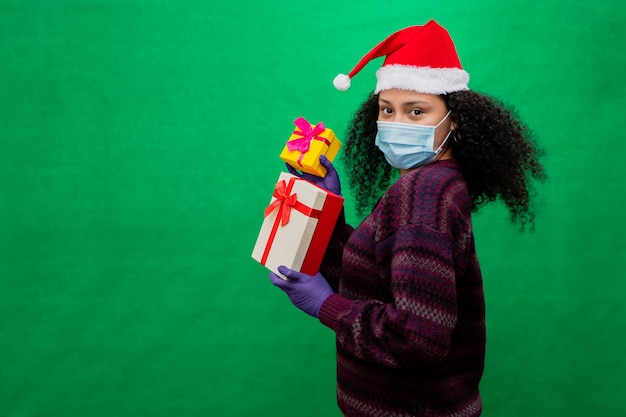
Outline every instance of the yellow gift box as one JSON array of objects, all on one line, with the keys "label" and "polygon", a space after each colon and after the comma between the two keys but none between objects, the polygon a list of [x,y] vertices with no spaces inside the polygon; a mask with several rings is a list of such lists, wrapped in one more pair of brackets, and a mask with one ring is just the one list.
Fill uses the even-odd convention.
[{"label": "yellow gift box", "polygon": [[299,117],[294,122],[296,128],[288,140],[280,155],[280,158],[296,169],[303,172],[316,175],[322,177],[326,176],[326,169],[320,164],[319,159],[320,155],[324,155],[332,162],[337,154],[342,143],[337,138],[332,130],[325,127],[321,122],[316,125],[311,124],[304,117]]}]

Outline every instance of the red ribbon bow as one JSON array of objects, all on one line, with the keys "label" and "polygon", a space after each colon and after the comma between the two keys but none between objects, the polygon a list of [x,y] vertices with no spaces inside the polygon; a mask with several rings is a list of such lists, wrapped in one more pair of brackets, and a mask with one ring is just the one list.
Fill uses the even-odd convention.
[{"label": "red ribbon bow", "polygon": [[291,207],[295,206],[297,202],[297,194],[293,194],[289,195],[287,184],[283,179],[276,184],[274,194],[275,200],[265,209],[264,214],[266,218],[272,211],[278,208],[279,210],[278,216],[281,220],[281,226],[285,225],[289,222]]}]

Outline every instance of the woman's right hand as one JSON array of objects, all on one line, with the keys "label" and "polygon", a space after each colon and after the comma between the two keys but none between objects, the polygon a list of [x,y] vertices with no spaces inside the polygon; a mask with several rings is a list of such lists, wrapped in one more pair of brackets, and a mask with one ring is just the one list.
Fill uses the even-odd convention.
[{"label": "woman's right hand", "polygon": [[290,165],[286,164],[288,171],[292,174],[298,177],[306,180],[326,190],[338,195],[341,195],[341,188],[338,174],[332,163],[325,155],[321,155],[319,159],[321,165],[328,171],[324,177],[320,177],[316,175],[305,173],[300,173]]}]

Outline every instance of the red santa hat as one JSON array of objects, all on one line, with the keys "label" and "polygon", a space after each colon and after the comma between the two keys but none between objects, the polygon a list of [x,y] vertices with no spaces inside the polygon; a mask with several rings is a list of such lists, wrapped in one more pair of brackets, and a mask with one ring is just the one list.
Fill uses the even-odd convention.
[{"label": "red santa hat", "polygon": [[335,78],[333,84],[338,90],[345,90],[349,88],[351,79],[371,60],[386,55],[383,65],[376,73],[377,81],[375,93],[388,89],[397,88],[431,94],[443,94],[457,91],[468,90],[469,74],[463,70],[453,42],[447,30],[432,20],[422,26],[412,26],[395,32],[367,53],[348,75],[340,74]]}]

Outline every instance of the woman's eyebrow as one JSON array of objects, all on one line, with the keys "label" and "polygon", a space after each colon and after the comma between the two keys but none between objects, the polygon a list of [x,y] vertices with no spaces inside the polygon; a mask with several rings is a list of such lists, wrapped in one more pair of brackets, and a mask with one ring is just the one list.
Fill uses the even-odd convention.
[{"label": "woman's eyebrow", "polygon": [[429,105],[431,104],[426,101],[418,100],[414,100],[416,101],[411,101],[403,103],[404,106],[421,105]]},{"label": "woman's eyebrow", "polygon": [[[430,103],[426,101],[420,100],[416,100],[414,101],[410,101],[401,103],[401,106],[424,105],[430,105]],[[379,102],[381,102],[385,104],[391,104],[391,102],[381,98],[379,98]]]}]

